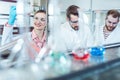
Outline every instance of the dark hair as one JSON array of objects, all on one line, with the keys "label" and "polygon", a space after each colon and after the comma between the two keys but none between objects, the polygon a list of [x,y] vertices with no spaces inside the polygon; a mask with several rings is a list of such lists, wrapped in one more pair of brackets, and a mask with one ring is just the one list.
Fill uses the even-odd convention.
[{"label": "dark hair", "polygon": [[34,15],[36,15],[38,13],[45,13],[46,15],[46,11],[44,10],[39,10],[35,12]]},{"label": "dark hair", "polygon": [[70,14],[72,14],[78,16],[78,10],[77,10],[79,7],[75,5],[72,5],[68,7],[66,11],[66,14],[67,18],[71,19],[70,18]]},{"label": "dark hair", "polygon": [[107,13],[106,20],[107,18],[107,16],[111,15],[115,18],[119,17],[118,18],[118,20],[119,22],[120,14],[117,10],[113,9],[111,11],[110,9]]}]

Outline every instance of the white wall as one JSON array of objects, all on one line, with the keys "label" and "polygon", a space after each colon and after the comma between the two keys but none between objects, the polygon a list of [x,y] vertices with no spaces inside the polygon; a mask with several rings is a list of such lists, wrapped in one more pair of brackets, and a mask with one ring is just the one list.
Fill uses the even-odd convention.
[{"label": "white wall", "polygon": [[64,11],[68,8],[68,6],[72,5],[76,5],[83,9],[88,10],[90,9],[90,0],[58,0],[60,5],[61,10]]},{"label": "white wall", "polygon": [[6,16],[0,15],[0,25],[1,25],[5,24],[8,20],[8,17],[10,16]]},{"label": "white wall", "polygon": [[16,3],[8,2],[0,1],[0,20],[0,25],[4,25],[8,20],[8,17],[10,16],[6,15],[1,15],[2,14],[9,14],[10,6],[15,5],[16,5]]},{"label": "white wall", "polygon": [[[64,11],[65,11],[68,6],[71,5],[77,5],[83,9],[88,10],[92,8],[92,10],[102,10],[115,9],[120,9],[120,0],[62,0],[58,0],[60,4],[61,10]],[[92,1],[92,3],[90,2]]]},{"label": "white wall", "polygon": [[0,1],[0,14],[9,14],[10,6],[15,5],[16,5],[16,3],[8,2]]},{"label": "white wall", "polygon": [[116,9],[120,9],[120,0],[92,0],[92,9],[95,10],[103,10]]}]

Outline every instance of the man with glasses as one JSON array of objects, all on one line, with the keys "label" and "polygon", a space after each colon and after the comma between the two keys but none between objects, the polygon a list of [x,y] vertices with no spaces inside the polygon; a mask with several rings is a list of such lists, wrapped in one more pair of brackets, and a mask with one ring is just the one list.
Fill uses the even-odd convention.
[{"label": "man with glasses", "polygon": [[62,50],[71,51],[77,48],[79,48],[88,47],[93,45],[93,39],[91,35],[90,29],[89,28],[84,22],[82,18],[84,18],[84,16],[85,14],[80,17],[79,18],[79,13],[78,9],[80,9],[79,7],[75,5],[72,5],[68,7],[66,12],[67,20],[64,24],[61,25],[59,29],[60,29],[59,32],[60,34],[59,35],[57,34],[58,38],[59,36],[59,40],[55,40],[58,42],[59,48],[62,48]]},{"label": "man with glasses", "polygon": [[120,42],[120,36],[119,38],[120,31],[120,27],[118,26],[117,26],[119,22],[120,14],[117,10],[111,9],[113,10],[109,10],[107,13],[105,21],[105,25],[103,26],[97,27],[95,30],[94,36],[95,34],[94,38],[95,36],[95,44],[102,44],[100,43],[104,44],[108,44],[113,43]]}]

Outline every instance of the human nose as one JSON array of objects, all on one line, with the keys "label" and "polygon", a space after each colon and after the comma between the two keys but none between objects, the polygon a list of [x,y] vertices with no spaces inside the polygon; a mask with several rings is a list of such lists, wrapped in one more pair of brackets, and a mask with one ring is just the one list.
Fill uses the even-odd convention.
[{"label": "human nose", "polygon": [[111,23],[110,22],[110,26],[113,26],[115,24]]},{"label": "human nose", "polygon": [[40,23],[42,23],[42,21],[40,19],[36,20]]}]

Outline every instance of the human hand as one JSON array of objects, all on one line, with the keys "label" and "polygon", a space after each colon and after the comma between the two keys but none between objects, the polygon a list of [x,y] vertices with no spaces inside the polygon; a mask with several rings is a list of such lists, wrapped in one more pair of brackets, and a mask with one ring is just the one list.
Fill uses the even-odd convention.
[{"label": "human hand", "polygon": [[9,25],[13,25],[15,21],[16,17],[16,6],[11,6],[10,10],[8,23]]}]

